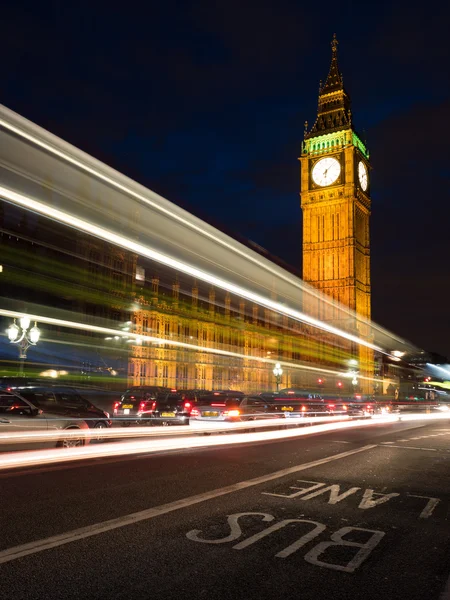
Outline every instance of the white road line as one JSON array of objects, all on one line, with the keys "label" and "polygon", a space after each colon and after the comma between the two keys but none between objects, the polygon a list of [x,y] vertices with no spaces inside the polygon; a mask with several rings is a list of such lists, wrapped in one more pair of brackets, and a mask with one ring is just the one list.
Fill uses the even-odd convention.
[{"label": "white road line", "polygon": [[331,443],[335,443],[348,444],[352,443],[352,442],[344,440],[330,440],[329,442]]},{"label": "white road line", "polygon": [[[430,448],[418,447],[404,446],[394,445],[390,445],[389,448],[394,448],[409,449],[420,450],[429,451],[433,451],[437,452],[438,450],[439,449]],[[378,446],[383,447],[387,447],[381,444]]]},{"label": "white road line", "polygon": [[440,500],[439,498],[430,497],[426,496],[411,494],[407,494],[411,497],[426,499],[428,499],[428,503],[422,511],[419,516],[419,518],[429,518],[438,504],[439,504]]},{"label": "white road line", "polygon": [[376,448],[376,445],[368,445],[359,448],[321,459],[277,471],[273,473],[248,480],[162,505],[77,529],[61,534],[10,548],[0,552],[0,564],[6,563],[28,555],[35,554],[48,549],[64,545],[72,542],[90,537],[142,521],[147,520],[212,499],[248,488],[298,472]]}]

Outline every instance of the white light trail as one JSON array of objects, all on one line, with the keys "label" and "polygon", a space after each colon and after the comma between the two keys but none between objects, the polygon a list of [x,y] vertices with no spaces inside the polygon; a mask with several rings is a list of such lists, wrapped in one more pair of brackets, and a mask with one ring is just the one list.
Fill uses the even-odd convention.
[{"label": "white light trail", "polygon": [[[113,335],[118,338],[118,333],[125,338],[134,338],[139,346],[143,341],[160,345],[165,344],[186,349],[229,357],[243,359],[256,362],[271,364],[276,364],[276,362],[281,362],[283,366],[300,370],[304,370],[333,375],[339,374],[338,371],[322,368],[281,361],[268,358],[242,354],[225,350],[219,349],[163,338],[156,337],[128,332],[125,334],[115,329],[108,328],[92,325],[88,323],[71,321],[27,313],[27,316],[32,320],[52,325],[86,331],[90,331],[101,334]],[[5,309],[0,309],[0,315],[12,318],[18,318],[26,314]],[[360,376],[361,379],[373,380],[372,378]]]},{"label": "white light trail", "polygon": [[[0,471],[15,468],[84,460],[95,458],[104,458],[145,453],[147,454],[168,451],[233,445],[238,444],[290,439],[325,432],[358,427],[374,425],[395,421],[394,417],[388,416],[372,421],[349,421],[316,425],[306,428],[298,428],[276,431],[230,434],[226,436],[200,437],[190,437],[111,443],[74,448],[13,452],[0,455]],[[245,424],[248,430],[250,424]]]},{"label": "white light trail", "polygon": [[327,422],[339,422],[350,420],[347,415],[338,416],[274,418],[248,422],[234,422],[218,421],[212,422],[191,420],[190,425],[153,426],[116,427],[101,429],[81,430],[77,429],[42,431],[20,431],[12,433],[0,433],[0,452],[3,445],[10,444],[36,443],[40,442],[44,443],[57,442],[62,438],[67,439],[84,437],[87,443],[92,440],[114,440],[124,438],[141,438],[186,436],[210,433],[219,433],[224,431],[256,429],[271,427],[304,426]]},{"label": "white light trail", "polygon": [[[256,421],[248,422],[202,421],[193,419],[189,425],[155,426],[147,427],[143,426],[121,427],[116,427],[101,429],[77,429],[42,431],[22,431],[0,434],[0,453],[4,445],[21,444],[32,444],[57,442],[62,438],[67,439],[84,437],[87,444],[91,441],[103,440],[108,441],[126,438],[150,438],[161,437],[166,438],[196,436],[203,434],[208,434],[246,430],[255,430],[265,428],[280,428],[307,427],[309,431],[315,432],[314,428],[323,423],[347,424],[350,428],[354,422],[363,423],[388,422],[449,419],[449,415],[440,413],[426,414],[422,413],[384,414],[374,415],[369,419],[357,419],[345,415],[312,417],[314,416],[263,419]],[[448,410],[448,406],[443,407]]]},{"label": "white light trail", "polygon": [[38,213],[116,245],[160,263],[225,290],[298,321],[305,323],[314,327],[384,354],[390,355],[388,351],[363,339],[320,321],[302,312],[248,290],[190,265],[165,255],[160,252],[86,221],[6,188],[0,185],[0,195],[6,200]]},{"label": "white light trail", "polygon": [[[108,176],[100,170],[92,168],[85,162],[78,160],[66,152],[62,151],[50,144],[3,119],[0,119],[0,125],[6,129],[36,145],[50,153],[103,181],[109,185],[146,204],[204,236],[240,255],[269,272],[301,290],[305,289],[305,284],[299,284],[297,279],[281,269],[272,268],[270,261],[262,261],[248,252],[247,247],[244,252],[236,242],[232,243],[228,242],[229,237],[222,233],[223,238],[206,230],[209,226],[204,222],[200,227],[192,221],[198,219],[192,215],[190,220],[183,217],[174,210],[170,210],[162,206],[161,202],[170,202],[153,192],[150,193],[158,198],[159,202],[152,201],[148,196],[139,193],[129,185],[123,185],[118,180]],[[107,166],[101,165],[107,170],[117,174],[124,180],[129,179]],[[332,306],[339,306],[334,302],[329,298],[321,298],[321,300]],[[349,314],[352,313],[346,306],[338,307]],[[64,142],[65,145],[81,154],[81,151]],[[316,291],[310,287],[311,294],[319,297]],[[178,212],[189,214],[182,209],[177,207]],[[15,114],[8,109],[2,107],[5,112]],[[131,184],[140,188],[141,186],[130,180]],[[61,143],[63,141],[50,134],[57,141]],[[91,159],[90,155],[85,156]]]},{"label": "white light trail", "polygon": [[[248,443],[290,439],[321,433],[367,426],[404,421],[425,421],[449,419],[447,414],[405,414],[403,415],[384,415],[368,420],[341,421],[330,423],[324,423],[302,428],[294,428],[272,431],[245,433],[231,433],[225,436],[201,437],[193,437],[182,436],[159,439],[110,443],[81,447],[31,451],[9,452],[0,455],[0,471],[15,468],[84,460],[88,459],[141,454],[149,454],[166,451],[181,450]],[[255,423],[236,423],[234,429],[255,427]],[[75,437],[80,437],[80,432],[74,432],[79,434]],[[283,421],[284,425],[290,424]],[[206,432],[202,428],[201,433]],[[265,424],[260,427],[269,425]]]}]

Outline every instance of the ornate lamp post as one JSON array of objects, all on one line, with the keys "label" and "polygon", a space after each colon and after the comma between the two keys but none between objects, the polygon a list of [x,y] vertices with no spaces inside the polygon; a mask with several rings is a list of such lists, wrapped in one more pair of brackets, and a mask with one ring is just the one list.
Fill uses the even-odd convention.
[{"label": "ornate lamp post", "polygon": [[35,321],[35,326],[30,329],[30,319],[24,315],[19,321],[20,327],[16,324],[16,320],[11,324],[7,330],[8,337],[11,343],[18,344],[19,349],[20,369],[20,375],[24,374],[23,373],[24,360],[27,358],[27,351],[30,346],[38,343],[40,336],[40,331]]},{"label": "ornate lamp post", "polygon": [[275,377],[276,383],[276,389],[278,392],[279,388],[279,384],[280,385],[283,372],[283,370],[281,367],[280,363],[276,363],[276,364],[273,370],[273,373]]}]

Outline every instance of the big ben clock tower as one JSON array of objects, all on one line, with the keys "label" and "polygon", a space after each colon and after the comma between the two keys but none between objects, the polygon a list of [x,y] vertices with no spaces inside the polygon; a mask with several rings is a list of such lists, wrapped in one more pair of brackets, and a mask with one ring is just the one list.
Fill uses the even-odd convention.
[{"label": "big ben clock tower", "polygon": [[[338,67],[337,50],[338,42],[335,35],[331,43],[332,53],[330,69],[326,80],[319,90],[318,113],[314,124],[309,131],[306,123],[301,158],[301,205],[303,213],[303,279],[326,294],[355,311],[362,318],[362,322],[353,322],[360,335],[364,337],[369,333],[363,322],[370,319],[371,311],[369,220],[371,205],[370,195],[369,154],[365,145],[355,132],[352,121],[350,98],[344,88],[343,79]],[[336,320],[331,309],[321,308],[318,317],[327,320]],[[361,357],[365,361],[370,360],[369,356]]]}]

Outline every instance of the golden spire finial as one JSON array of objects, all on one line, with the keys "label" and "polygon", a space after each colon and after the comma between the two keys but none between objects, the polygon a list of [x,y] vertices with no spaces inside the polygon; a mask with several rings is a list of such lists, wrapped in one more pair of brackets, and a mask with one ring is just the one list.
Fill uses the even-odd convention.
[{"label": "golden spire finial", "polygon": [[339,42],[338,41],[336,37],[336,33],[334,33],[333,36],[333,38],[331,42],[332,52],[335,53],[337,52],[337,47]]}]

